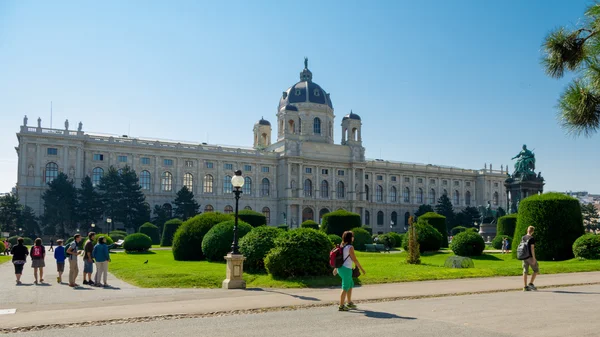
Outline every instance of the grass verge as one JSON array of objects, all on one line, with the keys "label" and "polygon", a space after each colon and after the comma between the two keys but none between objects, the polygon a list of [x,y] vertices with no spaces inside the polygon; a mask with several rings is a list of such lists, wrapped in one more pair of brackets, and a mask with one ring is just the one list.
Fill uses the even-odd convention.
[{"label": "grass verge", "polygon": [[2,255],[0,255],[0,264],[2,264],[3,263],[11,260],[12,256]]}]

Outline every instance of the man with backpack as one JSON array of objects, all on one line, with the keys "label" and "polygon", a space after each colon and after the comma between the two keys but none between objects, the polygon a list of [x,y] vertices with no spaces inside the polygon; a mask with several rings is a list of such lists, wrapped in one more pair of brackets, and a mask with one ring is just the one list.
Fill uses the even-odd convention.
[{"label": "man with backpack", "polygon": [[[523,291],[528,291],[537,290],[534,284],[534,280],[539,273],[539,266],[535,256],[535,239],[533,236],[534,230],[534,226],[529,226],[527,230],[527,234],[523,236],[519,245],[517,249],[517,259],[522,260],[523,274],[524,286]],[[527,282],[529,268],[530,266],[533,272],[529,284]]]},{"label": "man with backpack", "polygon": [[69,245],[66,251],[66,256],[69,262],[69,287],[78,287],[78,284],[75,283],[76,278],[79,271],[78,266],[77,257],[79,254],[78,250],[78,246],[81,240],[81,235],[77,233],[74,237],[74,241]]}]

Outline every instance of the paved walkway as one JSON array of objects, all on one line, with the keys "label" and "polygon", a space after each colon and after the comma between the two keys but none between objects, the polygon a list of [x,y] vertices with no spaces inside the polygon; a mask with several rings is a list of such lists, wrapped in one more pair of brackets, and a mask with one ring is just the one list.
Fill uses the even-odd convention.
[{"label": "paved walkway", "polygon": [[[179,314],[199,314],[226,311],[292,306],[325,305],[337,301],[339,297],[339,289],[258,289],[236,290],[208,289],[144,289],[135,287],[120,281],[110,274],[109,282],[114,288],[108,289],[85,287],[73,289],[64,284],[60,285],[56,283],[56,271],[54,259],[46,259],[47,284],[36,286],[32,284],[32,270],[29,262],[25,267],[23,280],[27,285],[16,286],[14,280],[14,271],[11,263],[0,264],[0,309],[18,309],[15,315],[0,315],[0,328],[48,324],[59,324],[99,320]],[[363,286],[355,290],[354,299],[358,301],[393,298],[397,299],[432,296],[442,296],[468,293],[519,290],[522,283],[522,277],[504,277],[412,282]],[[541,287],[548,286],[600,283],[600,272],[545,275],[540,276],[536,284]],[[79,262],[82,269],[81,258]]]}]

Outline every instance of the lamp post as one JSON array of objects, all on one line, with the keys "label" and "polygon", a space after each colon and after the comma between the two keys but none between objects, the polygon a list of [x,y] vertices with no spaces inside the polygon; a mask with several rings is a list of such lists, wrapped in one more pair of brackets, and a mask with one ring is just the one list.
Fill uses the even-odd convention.
[{"label": "lamp post", "polygon": [[231,252],[224,257],[227,262],[226,278],[222,283],[222,289],[246,289],[246,284],[243,278],[243,261],[245,260],[244,256],[240,254],[238,243],[238,217],[239,199],[242,192],[242,188],[244,184],[244,179],[241,170],[236,170],[232,179],[231,180],[235,201],[235,212],[233,236],[233,240],[231,248]]},{"label": "lamp post", "polygon": [[19,236],[23,236],[23,233],[22,228],[19,228]]},{"label": "lamp post", "polygon": [[95,224],[96,223],[92,223],[91,226],[91,232],[94,232]]},{"label": "lamp post", "polygon": [[109,225],[107,226],[109,230],[112,230],[111,225],[112,220],[111,218],[107,218],[106,221],[106,223]]}]

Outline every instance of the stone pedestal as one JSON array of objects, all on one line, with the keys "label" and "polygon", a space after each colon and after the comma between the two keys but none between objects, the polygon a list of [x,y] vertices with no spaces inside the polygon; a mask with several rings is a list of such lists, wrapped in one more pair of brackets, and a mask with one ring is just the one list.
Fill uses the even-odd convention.
[{"label": "stone pedestal", "polygon": [[246,258],[240,254],[233,254],[229,253],[228,255],[224,257],[227,262],[226,275],[226,279],[222,283],[222,289],[246,289],[246,284],[243,278],[243,262]]},{"label": "stone pedestal", "polygon": [[523,175],[516,177],[510,177],[506,179],[504,185],[507,191],[507,204],[509,205],[508,214],[518,212],[518,206],[520,201],[532,195],[543,193],[544,179],[539,173],[537,176],[535,174]]},{"label": "stone pedestal", "polygon": [[496,235],[497,226],[495,221],[493,221],[489,223],[481,223],[479,233],[486,242],[493,240],[493,239]]}]

